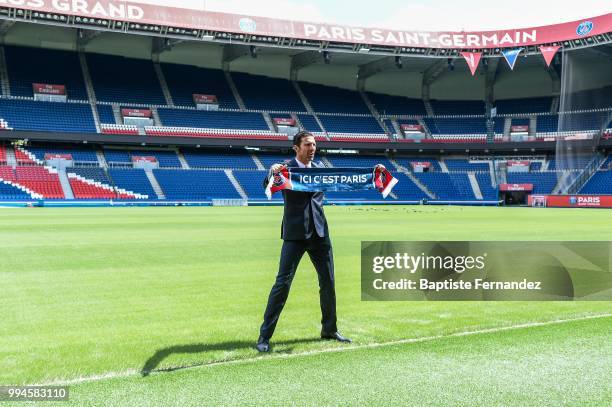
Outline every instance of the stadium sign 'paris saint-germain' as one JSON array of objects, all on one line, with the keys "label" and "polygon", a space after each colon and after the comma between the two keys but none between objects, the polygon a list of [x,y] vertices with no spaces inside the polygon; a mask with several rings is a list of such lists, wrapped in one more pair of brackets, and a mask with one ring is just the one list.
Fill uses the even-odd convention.
[{"label": "stadium sign 'paris saint-germain'", "polygon": [[585,21],[578,25],[577,29],[576,30],[577,35],[581,36],[585,36],[589,34],[592,31],[593,27],[593,23],[590,21]]},{"label": "stadium sign 'paris saint-germain'", "polygon": [[239,21],[239,25],[241,30],[247,32],[255,32],[256,30],[256,22],[253,20],[249,18],[241,18]]}]

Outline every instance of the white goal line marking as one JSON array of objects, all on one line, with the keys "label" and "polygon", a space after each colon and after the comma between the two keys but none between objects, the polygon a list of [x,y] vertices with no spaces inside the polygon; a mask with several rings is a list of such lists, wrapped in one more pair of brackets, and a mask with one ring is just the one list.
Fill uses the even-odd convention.
[{"label": "white goal line marking", "polygon": [[[383,347],[404,344],[426,342],[449,338],[484,334],[566,323],[578,321],[611,317],[612,313],[588,315],[574,318],[561,319],[537,322],[533,322],[468,331],[457,332],[449,334],[403,339],[385,342],[378,342],[358,345],[350,345],[342,347],[321,349],[294,353],[273,353],[256,357],[213,362],[183,366],[167,367],[149,372],[149,375],[153,375],[175,371],[235,364],[247,364],[262,361],[293,358],[321,354]],[[60,379],[30,385],[37,386],[58,386],[73,385],[82,383],[99,381],[108,379],[137,376],[141,375],[141,369],[131,369],[119,372],[110,372],[94,375],[78,377],[70,379]]]}]

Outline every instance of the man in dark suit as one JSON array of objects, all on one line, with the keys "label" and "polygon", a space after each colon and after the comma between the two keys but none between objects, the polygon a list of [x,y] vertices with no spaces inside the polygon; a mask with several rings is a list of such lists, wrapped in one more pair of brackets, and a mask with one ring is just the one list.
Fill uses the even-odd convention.
[{"label": "man in dark suit", "polygon": [[[347,342],[352,342],[338,332],[337,327],[333,256],[326,218],[323,209],[324,194],[320,192],[300,192],[289,190],[283,190],[284,210],[281,232],[283,243],[278,274],[270,293],[256,349],[261,352],[268,352],[270,348],[269,341],[273,334],[282,310],[288,297],[291,284],[300,261],[304,253],[308,253],[318,275],[322,322],[321,338]],[[313,162],[316,149],[316,140],[310,132],[301,131],[293,138],[293,149],[296,154],[295,158],[283,164],[276,164],[271,167],[268,177],[264,181],[264,188],[268,183],[269,177],[286,167],[298,167],[307,168],[324,166]]]}]

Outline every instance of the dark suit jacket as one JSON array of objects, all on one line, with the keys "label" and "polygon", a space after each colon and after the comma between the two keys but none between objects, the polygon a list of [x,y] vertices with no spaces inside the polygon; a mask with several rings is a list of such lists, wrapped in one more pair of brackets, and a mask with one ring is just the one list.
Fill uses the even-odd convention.
[{"label": "dark suit jacket", "polygon": [[[320,192],[300,192],[289,190],[283,190],[284,206],[284,211],[281,229],[281,238],[284,240],[300,240],[307,239],[315,235],[322,237],[329,236],[328,227],[323,208],[324,193]],[[295,158],[284,163],[290,168],[300,167]],[[323,163],[315,163],[313,160],[312,167],[324,167]],[[264,179],[264,187],[267,186],[268,178]]]}]

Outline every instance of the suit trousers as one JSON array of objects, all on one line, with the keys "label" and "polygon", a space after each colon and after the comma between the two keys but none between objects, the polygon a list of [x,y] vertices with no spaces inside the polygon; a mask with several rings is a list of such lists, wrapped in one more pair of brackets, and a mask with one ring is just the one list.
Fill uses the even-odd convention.
[{"label": "suit trousers", "polygon": [[287,300],[291,285],[300,261],[306,251],[307,252],[316,270],[318,277],[321,314],[322,332],[333,333],[337,331],[336,305],[332,246],[329,237],[320,237],[316,235],[304,240],[285,240],[282,246],[279,269],[275,282],[271,290],[264,316],[264,321],[260,329],[260,336],[267,339],[271,338],[273,334],[280,315]]}]

